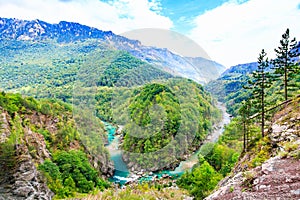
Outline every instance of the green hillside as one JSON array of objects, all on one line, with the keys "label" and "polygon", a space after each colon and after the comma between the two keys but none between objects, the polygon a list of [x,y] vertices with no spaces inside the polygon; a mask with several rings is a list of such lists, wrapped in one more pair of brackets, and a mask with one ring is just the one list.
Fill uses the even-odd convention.
[{"label": "green hillside", "polygon": [[[40,98],[43,97],[53,97],[61,99],[65,101],[71,101],[73,86],[75,82],[88,82],[88,87],[93,86],[129,86],[138,85],[156,79],[163,79],[172,77],[172,76],[132,56],[126,52],[116,50],[110,46],[98,40],[89,39],[91,40],[80,41],[72,43],[59,43],[53,40],[37,42],[27,41],[5,40],[0,40],[0,47],[1,53],[0,58],[1,64],[0,77],[3,81],[0,84],[1,89],[7,91],[12,91]],[[85,77],[82,77],[83,73],[87,73]]]},{"label": "green hillside", "polygon": [[[175,77],[144,62],[123,51],[119,51],[95,39],[65,43],[59,43],[53,40],[33,41],[0,40],[1,55],[0,86],[2,91],[18,92],[29,97],[22,96],[18,94],[2,93],[0,107],[11,116],[13,120],[21,118],[21,125],[12,123],[10,128],[14,130],[16,126],[20,128],[17,135],[10,139],[9,135],[7,141],[15,140],[11,143],[2,143],[4,152],[6,148],[10,149],[3,156],[8,155],[12,160],[17,159],[11,152],[15,151],[15,142],[23,144],[27,139],[23,132],[27,127],[45,142],[45,148],[51,155],[39,160],[34,159],[40,150],[25,143],[39,172],[46,178],[48,187],[58,198],[72,196],[78,193],[87,193],[97,189],[101,190],[109,186],[103,176],[112,176],[114,168],[104,145],[107,141],[106,136],[101,120],[124,126],[122,133],[121,147],[124,151],[123,158],[129,168],[133,166],[137,169],[145,169],[152,171],[174,168],[188,154],[194,151],[199,147],[221,117],[215,101],[200,85],[191,80]],[[42,123],[31,122],[32,115],[37,115],[46,120]],[[136,130],[141,130],[137,137]],[[49,124],[54,123],[53,130]]]},{"label": "green hillside", "polygon": [[[76,127],[77,125],[73,118],[71,106],[58,100],[47,100],[45,99],[37,100],[31,97],[23,97],[19,94],[13,94],[2,92],[0,94],[0,112],[1,116],[0,123],[2,132],[0,146],[0,162],[1,170],[0,175],[1,179],[0,188],[12,188],[8,193],[13,192],[14,187],[21,183],[20,190],[26,191],[26,187],[32,188],[33,192],[42,192],[38,190],[45,181],[40,174],[43,174],[46,179],[48,187],[60,198],[69,196],[73,196],[77,193],[86,193],[92,191],[97,188],[102,190],[110,185],[102,177],[112,175],[112,165],[109,160],[109,156],[102,143],[107,140],[103,127],[99,126],[98,133],[90,133],[89,137],[85,137],[80,133]],[[29,170],[23,170],[23,163]],[[37,173],[36,177],[28,174]],[[97,148],[97,152],[93,151]],[[20,193],[21,196],[25,193]]]}]

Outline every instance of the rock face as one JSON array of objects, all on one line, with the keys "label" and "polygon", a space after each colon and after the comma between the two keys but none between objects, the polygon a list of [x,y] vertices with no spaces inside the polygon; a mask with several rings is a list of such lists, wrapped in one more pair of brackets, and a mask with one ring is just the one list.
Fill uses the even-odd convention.
[{"label": "rock face", "polygon": [[243,199],[251,200],[270,199],[286,199],[293,200],[300,199],[300,112],[299,99],[297,100],[275,115],[272,123],[268,131],[268,137],[270,141],[271,148],[270,152],[271,158],[267,160],[260,166],[250,170],[244,163],[252,159],[250,153],[246,153],[233,170],[233,175],[227,177],[220,182],[216,191],[206,198],[206,200]]},{"label": "rock face", "polygon": [[[50,191],[46,184],[44,179],[40,173],[35,166],[34,161],[40,163],[44,161],[44,159],[49,158],[50,154],[46,147],[45,142],[43,136],[37,133],[32,132],[29,128],[24,128],[24,141],[21,141],[20,144],[16,144],[12,146],[10,151],[6,150],[5,151],[7,155],[6,156],[3,149],[0,148],[0,170],[1,168],[0,177],[0,200],[9,199],[13,200],[18,199],[43,199],[47,200],[52,198],[54,194]],[[11,133],[10,123],[11,119],[10,115],[0,107],[0,121],[1,127],[0,131],[1,139],[0,143],[4,145]],[[30,153],[28,146],[32,147],[35,153]],[[4,146],[2,145],[2,148],[5,148]],[[34,158],[31,156],[34,155]],[[10,148],[7,146],[5,147]]]},{"label": "rock face", "polygon": [[47,200],[52,198],[54,194],[50,191],[46,184],[44,179],[36,168],[32,160],[33,160],[29,153],[27,146],[23,145],[18,145],[15,147],[16,157],[16,163],[13,170],[7,172],[4,179],[0,182],[0,199],[42,199]]},{"label": "rock face", "polygon": [[11,129],[10,131],[10,127],[9,125],[10,117],[6,111],[4,111],[0,106],[0,123],[1,121],[0,126],[0,131],[1,129],[0,136],[0,143],[1,143],[5,142],[8,137],[9,137]]},{"label": "rock face", "polygon": [[[56,118],[51,116],[45,115],[35,111],[31,111],[27,110],[26,114],[15,113],[14,117],[0,107],[0,200],[37,199],[49,200],[55,195],[47,186],[45,177],[38,171],[37,166],[45,161],[45,159],[51,159],[51,155],[48,149],[43,135],[34,131],[42,128],[55,135],[59,132],[58,123],[63,124],[62,118],[67,117],[65,116]],[[109,176],[113,175],[113,166],[107,154],[103,154],[94,156],[90,155],[90,163],[104,175],[102,176]],[[68,144],[70,149],[82,149],[82,144],[77,139]],[[17,138],[11,138],[10,136],[13,136]]]},{"label": "rock face", "polygon": [[100,172],[106,177],[110,177],[114,175],[114,165],[110,159],[108,155],[109,154],[103,154],[99,155],[95,155],[90,158],[90,162],[94,168],[99,169]]},{"label": "rock face", "polygon": [[282,159],[279,157],[273,157],[265,162],[263,165],[247,172],[240,172],[230,179],[213,194],[206,198],[207,200],[242,199],[256,200],[259,199],[300,199],[299,187],[300,189],[300,161],[292,158],[288,158]]}]

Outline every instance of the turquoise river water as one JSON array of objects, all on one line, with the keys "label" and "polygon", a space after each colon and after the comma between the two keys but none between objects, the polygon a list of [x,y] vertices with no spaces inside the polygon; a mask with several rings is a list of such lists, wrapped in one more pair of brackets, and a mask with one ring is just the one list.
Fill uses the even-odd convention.
[{"label": "turquoise river water", "polygon": [[[110,154],[112,160],[114,164],[115,168],[114,176],[111,179],[112,182],[123,184],[129,181],[134,180],[134,177],[130,176],[130,173],[125,162],[123,161],[122,156],[122,151],[118,148],[119,144],[119,135],[116,135],[117,128],[111,124],[107,122],[103,122],[108,135],[108,143],[106,146]],[[194,165],[198,162],[198,156],[200,149],[190,156],[187,160],[180,162],[179,166],[174,170],[166,170],[154,173],[145,177],[139,178],[139,181],[148,180],[152,180],[153,176],[157,176],[159,178],[165,174],[167,174],[173,177],[179,177],[187,170],[191,170]],[[218,107],[222,110],[223,118],[221,122],[216,126],[214,130],[206,140],[206,142],[216,142],[218,138],[222,133],[225,125],[230,122],[230,118],[228,113],[226,113],[226,109],[223,105],[219,104]]]}]

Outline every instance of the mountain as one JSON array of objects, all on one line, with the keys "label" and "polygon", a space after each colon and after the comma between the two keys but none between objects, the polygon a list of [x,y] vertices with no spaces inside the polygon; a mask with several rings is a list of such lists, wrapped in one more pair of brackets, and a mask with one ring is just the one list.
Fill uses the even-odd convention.
[{"label": "mountain", "polygon": [[220,182],[212,194],[204,199],[208,200],[235,199],[299,199],[300,195],[300,178],[299,174],[300,168],[300,131],[300,111],[299,106],[300,100],[299,96],[289,103],[285,104],[273,116],[270,125],[266,130],[267,136],[258,140],[254,144],[249,147],[248,151],[243,153],[230,174]]},{"label": "mountain", "polygon": [[[37,100],[31,97],[23,97],[19,94],[13,94],[1,92],[0,99],[0,199],[52,199],[55,193],[58,197],[62,197],[70,195],[76,192],[88,192],[96,188],[101,188],[109,186],[103,178],[113,174],[113,165],[105,148],[104,143],[107,139],[103,126],[99,126],[96,133],[90,132],[88,138],[80,129],[74,119],[76,118],[70,105],[57,100]],[[71,186],[67,184],[68,180],[72,182]],[[96,123],[101,124],[99,119]]]},{"label": "mountain", "polygon": [[231,67],[223,72],[220,77],[226,77],[226,75],[232,76],[232,74],[239,74],[244,75],[249,74],[256,70],[257,70],[258,63],[256,62],[250,62],[252,63],[239,64]]},{"label": "mountain", "polygon": [[[0,164],[5,174],[10,174],[11,182],[7,179],[0,183],[0,191],[10,198],[29,197],[38,198],[47,193],[56,194],[55,198],[75,197],[77,193],[87,193],[95,189],[102,190],[107,187],[106,178],[111,177],[117,168],[113,166],[113,162],[106,147],[107,137],[102,121],[123,127],[119,136],[119,145],[115,147],[127,151],[119,156],[127,163],[129,172],[153,172],[164,169],[172,169],[199,147],[221,117],[215,101],[203,88],[200,84],[194,81],[207,80],[213,76],[201,63],[213,68],[216,63],[202,58],[186,58],[164,49],[143,46],[140,42],[132,40],[75,23],[63,22],[56,24],[49,24],[38,20],[28,21],[1,18],[0,35],[0,87],[2,92],[0,96],[0,110],[4,120],[0,122],[4,128],[0,130]],[[22,165],[12,162],[26,157],[26,164]],[[30,180],[23,180],[26,173],[30,173]],[[3,161],[8,159],[12,161],[9,166]],[[28,165],[32,168],[23,170],[24,165]],[[14,190],[22,191],[15,195]],[[200,73],[191,73],[196,69]],[[6,91],[23,94],[11,94]],[[138,138],[132,136],[139,133]],[[24,153],[16,155],[20,150]],[[42,187],[34,187],[39,183]],[[201,69],[206,76],[201,75]],[[161,154],[156,153],[160,148]],[[19,186],[19,180],[23,181]],[[47,180],[47,186],[43,183]],[[182,77],[189,77],[193,80]],[[146,159],[142,158],[147,154]]]},{"label": "mountain", "polygon": [[107,32],[103,31],[76,23],[72,23],[64,21],[62,21],[57,24],[52,24],[39,20],[35,20],[31,21],[15,19],[0,18],[0,39],[25,40],[37,41],[40,40],[55,39],[59,42],[71,42],[85,39],[90,38],[105,39],[114,35],[115,36],[112,32],[108,31]]},{"label": "mountain", "polygon": [[0,18],[0,40],[1,42],[9,40],[20,41],[44,42],[47,40],[53,40],[59,43],[73,43],[83,41],[89,39],[96,39],[108,45],[112,48],[115,48],[126,51],[138,58],[148,63],[153,65],[162,70],[177,76],[181,76],[192,79],[199,83],[206,83],[211,80],[216,79],[225,69],[225,67],[213,61],[202,58],[187,58],[174,53],[166,49],[143,46],[138,40],[131,40],[121,36],[116,35],[109,31],[103,31],[76,23],[63,21],[56,24],[51,24],[38,20],[29,21],[25,20]]},{"label": "mountain", "polygon": [[248,98],[248,94],[244,94],[245,91],[242,86],[245,85],[250,77],[250,74],[257,69],[257,65],[256,61],[251,63],[241,64],[231,67],[222,73],[218,79],[210,81],[209,83],[205,85],[205,89],[215,96],[218,100],[226,104],[228,112],[233,115],[236,115],[238,110],[239,104],[244,99]]},{"label": "mountain", "polygon": [[144,46],[138,42],[133,43],[114,41],[113,45],[120,49],[127,51],[136,57],[153,65],[171,74],[176,76],[180,76],[191,79],[199,83],[204,84],[211,80],[215,79],[226,69],[223,65],[207,59],[199,57],[187,57],[181,56],[168,50],[169,49]]}]

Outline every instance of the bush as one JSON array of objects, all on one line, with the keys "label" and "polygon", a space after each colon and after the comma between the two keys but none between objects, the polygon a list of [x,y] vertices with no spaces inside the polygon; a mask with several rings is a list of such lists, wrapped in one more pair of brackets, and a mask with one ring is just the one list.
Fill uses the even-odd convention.
[{"label": "bush", "polygon": [[39,166],[39,170],[43,171],[47,178],[49,188],[56,193],[59,198],[69,197],[74,196],[75,192],[87,193],[97,188],[101,190],[110,186],[104,179],[99,178],[98,173],[94,168],[92,168],[87,158],[85,153],[81,151],[72,150],[70,151],[58,151],[54,153],[53,158],[53,162],[50,160],[46,160],[43,164]]},{"label": "bush", "polygon": [[203,157],[200,157],[200,166],[193,169],[192,172],[188,172],[184,173],[182,177],[178,179],[177,184],[181,187],[188,190],[191,194],[197,198],[202,199],[208,195],[215,187],[219,181],[223,177],[219,173],[215,171],[213,167],[206,161],[205,161]]}]

